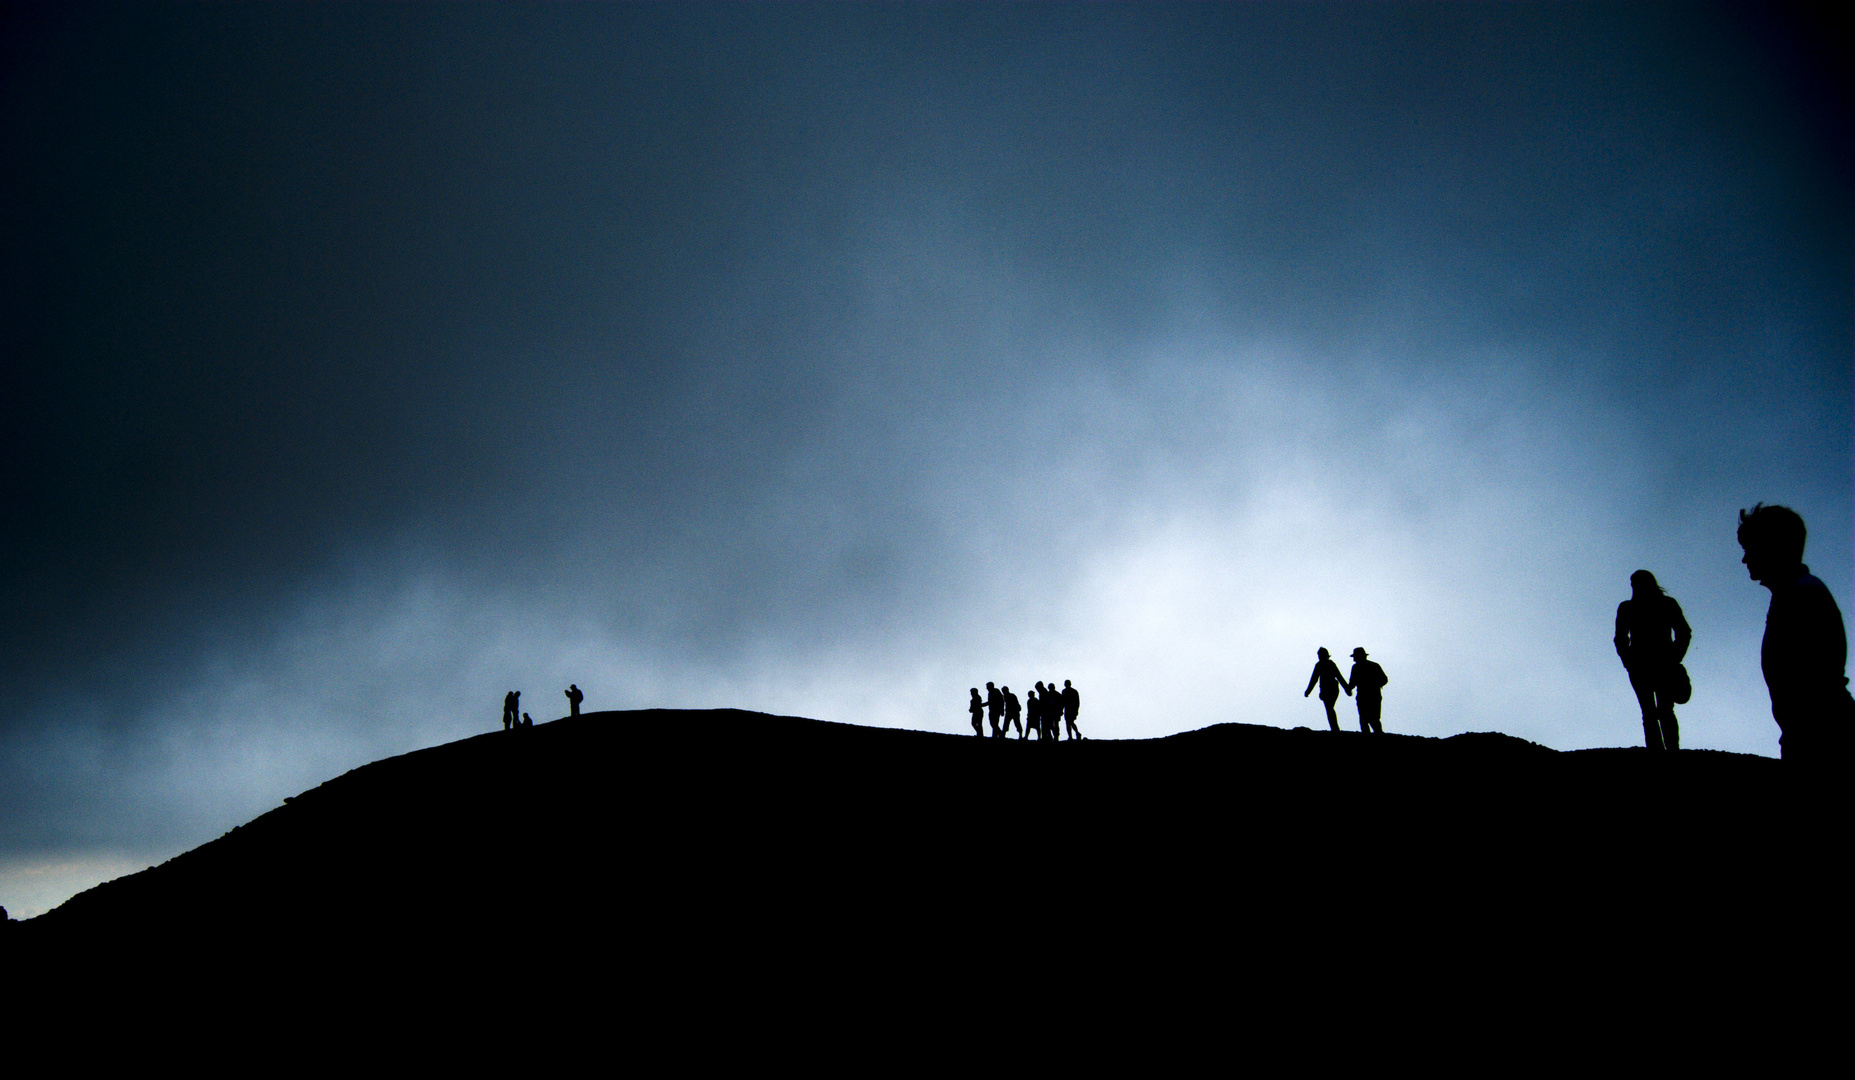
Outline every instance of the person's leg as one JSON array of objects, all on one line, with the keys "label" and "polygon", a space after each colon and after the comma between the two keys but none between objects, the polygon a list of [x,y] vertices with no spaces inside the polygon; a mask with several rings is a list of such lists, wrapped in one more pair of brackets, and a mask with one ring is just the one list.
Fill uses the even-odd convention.
[{"label": "person's leg", "polygon": [[1652,751],[1663,749],[1660,719],[1655,700],[1655,689],[1646,676],[1632,669],[1629,674],[1632,687],[1638,699],[1641,710],[1645,737],[1645,745]]},{"label": "person's leg", "polygon": [[1330,730],[1337,733],[1341,730],[1338,720],[1335,705],[1338,698],[1328,698],[1323,696],[1321,699],[1330,725]]}]

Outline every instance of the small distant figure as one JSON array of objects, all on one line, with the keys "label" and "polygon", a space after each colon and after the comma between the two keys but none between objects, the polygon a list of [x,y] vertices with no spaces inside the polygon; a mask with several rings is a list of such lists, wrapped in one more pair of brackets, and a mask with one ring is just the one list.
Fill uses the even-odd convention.
[{"label": "small distant figure", "polygon": [[576,717],[580,715],[580,707],[584,696],[575,683],[570,685],[564,693],[568,700],[570,711],[569,716]]},{"label": "small distant figure", "polygon": [[1026,732],[1036,734],[1040,742],[1047,737],[1043,728],[1043,701],[1042,696],[1043,686],[1042,682],[1036,682],[1034,691],[1027,694],[1026,711]]},{"label": "small distant figure", "polygon": [[1354,665],[1344,688],[1356,699],[1361,733],[1383,733],[1380,719],[1382,703],[1381,690],[1389,681],[1381,666],[1368,659],[1368,653],[1361,647],[1356,647],[1352,654]]},{"label": "small distant figure", "polygon": [[1310,695],[1318,684],[1321,698],[1332,732],[1340,731],[1335,706],[1344,680],[1336,664],[1331,660],[1329,651],[1323,646],[1317,649],[1317,661],[1304,694],[1304,698]]},{"label": "small distant figure", "polygon": [[521,715],[521,722],[520,726],[525,729],[533,727],[532,717],[524,711]]},{"label": "small distant figure", "polygon": [[1052,741],[1060,740],[1062,732],[1062,703],[1054,679],[1044,685],[1042,708],[1041,711],[1047,737]]},{"label": "small distant figure", "polygon": [[1846,674],[1847,638],[1840,610],[1828,588],[1802,562],[1808,532],[1801,516],[1785,506],[1759,504],[1741,513],[1737,536],[1750,578],[1770,589],[1771,598],[1761,650],[1761,665],[1768,688],[1773,716],[1780,729],[1781,758],[1815,771],[1845,763],[1855,742],[1855,699],[1851,698]]},{"label": "small distant figure", "polygon": [[505,696],[502,720],[505,732],[519,725],[519,691],[510,691]]},{"label": "small distant figure", "polygon": [[1002,729],[1002,733],[1007,733],[1015,726],[1021,740],[1024,736],[1024,727],[1021,722],[1022,710],[1022,705],[1019,698],[1006,685],[1002,689],[1005,705],[1005,722]]},{"label": "small distant figure", "polygon": [[971,688],[971,695],[969,706],[972,727],[976,736],[983,737],[983,723],[982,718],[985,707],[984,701],[980,698],[978,688]]},{"label": "small distant figure", "polygon": [[997,738],[1002,736],[1004,732],[1001,727],[1001,716],[1004,710],[1004,701],[1002,693],[992,682],[988,681],[986,700],[988,720],[993,738]]},{"label": "small distant figure", "polygon": [[1618,604],[1614,643],[1641,707],[1646,746],[1651,751],[1679,749],[1679,729],[1673,705],[1687,701],[1687,692],[1680,687],[1686,680],[1680,667],[1691,642],[1691,630],[1678,603],[1661,588],[1653,574],[1645,569],[1631,574],[1632,597]]},{"label": "small distant figure", "polygon": [[1060,696],[1063,710],[1063,715],[1069,738],[1073,741],[1081,738],[1076,722],[1079,711],[1079,693],[1074,689],[1070,680],[1065,680],[1063,689]]}]

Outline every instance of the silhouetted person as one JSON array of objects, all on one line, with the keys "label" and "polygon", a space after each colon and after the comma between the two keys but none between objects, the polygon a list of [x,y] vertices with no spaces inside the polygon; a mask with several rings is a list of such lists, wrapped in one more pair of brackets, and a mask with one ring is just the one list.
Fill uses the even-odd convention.
[{"label": "silhouetted person", "polygon": [[1035,686],[1035,690],[1027,695],[1026,710],[1026,727],[1028,733],[1035,733],[1040,741],[1048,737],[1043,730],[1043,702],[1041,694],[1044,685],[1039,681]]},{"label": "silhouetted person", "polygon": [[1381,690],[1389,681],[1381,666],[1368,659],[1368,653],[1361,647],[1356,647],[1352,654],[1354,664],[1344,687],[1355,696],[1361,732],[1383,733],[1380,721],[1382,703]]},{"label": "silhouetted person", "polygon": [[1060,694],[1065,724],[1071,741],[1081,738],[1076,722],[1079,711],[1079,694],[1073,687],[1070,680],[1065,680],[1064,688]]},{"label": "silhouetted person", "polygon": [[1021,722],[1022,706],[1019,698],[1006,687],[1002,689],[1005,702],[1005,719],[1004,730],[1009,731],[1014,725],[1017,729],[1020,740],[1025,736],[1024,726]]},{"label": "silhouetted person", "polygon": [[519,721],[519,692],[511,691],[505,695],[502,720],[505,731],[509,730],[518,725]]},{"label": "silhouetted person", "polygon": [[1649,750],[1677,750],[1679,746],[1678,722],[1674,710],[1679,667],[1690,645],[1691,631],[1678,603],[1661,589],[1652,572],[1640,569],[1631,575],[1632,597],[1618,605],[1614,643],[1639,702],[1642,713],[1646,744]]},{"label": "silhouetted person", "polygon": [[584,696],[575,683],[570,685],[564,693],[568,700],[570,711],[569,716],[580,716],[580,706],[583,700]]},{"label": "silhouetted person", "polygon": [[1317,663],[1313,670],[1304,698],[1310,695],[1318,683],[1320,695],[1332,731],[1336,732],[1340,730],[1335,709],[1343,679],[1339,670],[1330,657],[1329,651],[1323,647],[1317,649]]},{"label": "silhouetted person", "polygon": [[971,696],[969,704],[969,711],[975,736],[983,737],[983,723],[982,718],[985,708],[985,702],[980,698],[977,687],[971,689]]},{"label": "silhouetted person", "polygon": [[1830,591],[1802,561],[1807,534],[1803,519],[1787,507],[1758,504],[1749,511],[1741,510],[1737,536],[1749,575],[1772,593],[1761,651],[1761,664],[1770,696],[1773,717],[1780,728],[1781,758],[1815,769],[1842,764],[1848,758],[1855,735],[1855,699],[1851,699],[1846,675],[1847,639],[1840,611]]},{"label": "silhouetted person", "polygon": [[1003,696],[997,687],[992,682],[988,682],[986,699],[987,707],[988,721],[993,737],[999,737],[1003,735],[1000,722],[1004,706]]},{"label": "silhouetted person", "polygon": [[1044,729],[1044,737],[1054,742],[1060,739],[1062,732],[1061,718],[1062,714],[1062,704],[1053,680],[1043,685],[1041,708],[1040,710]]},{"label": "silhouetted person", "polygon": [[532,728],[533,724],[532,717],[524,711],[521,715],[521,722],[520,726],[525,729]]}]

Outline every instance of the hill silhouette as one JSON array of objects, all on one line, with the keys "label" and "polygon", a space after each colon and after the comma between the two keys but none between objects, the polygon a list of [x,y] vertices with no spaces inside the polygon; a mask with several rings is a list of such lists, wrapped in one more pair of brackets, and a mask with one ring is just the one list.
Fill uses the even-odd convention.
[{"label": "hill silhouette", "polygon": [[1779,761],[1717,752],[1555,751],[1506,736],[1382,737],[1226,724],[1161,739],[1041,744],[846,725],[736,710],[599,712],[425,749],[355,769],[166,864],[99,886],[14,929],[15,957],[70,970],[210,971],[229,983],[260,973],[300,986],[394,971],[465,972],[478,985],[535,963],[604,972],[673,1001],[737,986],[763,1011],[791,994],[795,973],[854,989],[971,980],[1019,988],[1067,974],[1098,981],[1111,971],[1333,971],[1375,967],[1401,980],[1482,979],[1565,963],[1561,950],[1689,965],[1685,942],[1706,938],[1706,964],[1753,960],[1771,927],[1796,921],[1826,864]]}]

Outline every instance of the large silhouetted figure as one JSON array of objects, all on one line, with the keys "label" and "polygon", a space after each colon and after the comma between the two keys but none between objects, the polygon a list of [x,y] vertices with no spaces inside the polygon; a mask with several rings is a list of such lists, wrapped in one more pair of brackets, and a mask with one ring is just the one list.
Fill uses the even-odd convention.
[{"label": "large silhouetted figure", "polygon": [[1079,711],[1079,693],[1074,689],[1070,680],[1065,680],[1063,689],[1060,696],[1062,705],[1064,721],[1069,737],[1072,741],[1081,738],[1076,722]]},{"label": "large silhouetted figure", "polygon": [[1368,659],[1368,653],[1361,647],[1356,647],[1352,654],[1354,664],[1346,683],[1346,689],[1355,696],[1361,732],[1383,733],[1381,722],[1382,689],[1388,682],[1388,678],[1380,665]]},{"label": "large silhouetted figure", "polygon": [[1001,692],[993,682],[988,682],[986,699],[987,711],[987,718],[993,738],[1001,737],[1003,733],[1000,722],[1004,707],[1004,700]]},{"label": "large silhouetted figure", "polygon": [[1005,703],[1005,721],[1001,734],[1007,732],[1015,726],[1020,739],[1024,738],[1025,732],[1021,719],[1022,713],[1022,705],[1019,698],[1006,685],[1002,690]]},{"label": "large silhouetted figure", "polygon": [[1321,698],[1332,731],[1336,732],[1340,730],[1335,707],[1344,679],[1325,647],[1317,649],[1317,661],[1310,678],[1304,697],[1312,693],[1318,683]]},{"label": "large silhouetted figure", "polygon": [[580,716],[580,707],[584,696],[575,683],[570,685],[564,693],[568,700],[570,711],[569,716]]},{"label": "large silhouetted figure", "polygon": [[1616,615],[1615,646],[1641,707],[1646,746],[1651,750],[1679,750],[1679,730],[1674,705],[1686,695],[1677,689],[1685,681],[1680,666],[1691,641],[1691,631],[1678,603],[1664,592],[1650,571],[1640,569],[1631,575],[1632,597],[1620,603]]},{"label": "large silhouetted figure", "polygon": [[983,716],[985,704],[979,695],[977,687],[970,690],[969,710],[972,727],[976,736],[983,737]]},{"label": "large silhouetted figure", "polygon": [[1846,675],[1847,641],[1841,614],[1832,594],[1802,561],[1807,534],[1802,517],[1786,507],[1757,504],[1749,511],[1741,510],[1737,536],[1749,576],[1772,591],[1760,661],[1770,697],[1773,716],[1779,728],[1782,759],[1816,769],[1845,763],[1855,737],[1855,699],[1851,699]]},{"label": "large silhouetted figure", "polygon": [[505,732],[519,725],[519,691],[510,691],[505,696],[502,719]]}]

